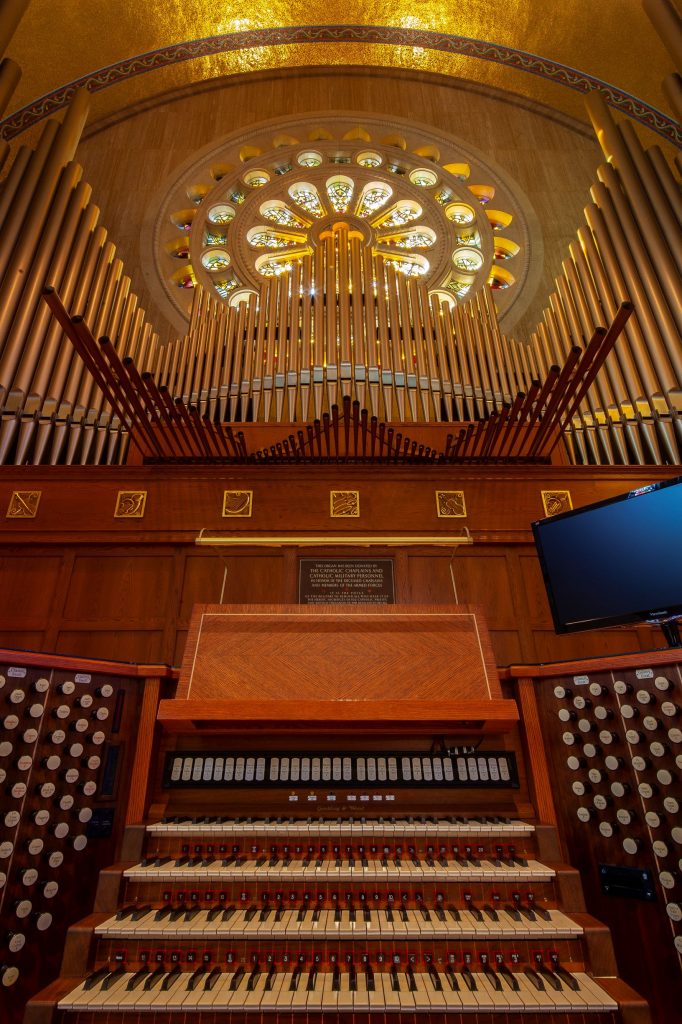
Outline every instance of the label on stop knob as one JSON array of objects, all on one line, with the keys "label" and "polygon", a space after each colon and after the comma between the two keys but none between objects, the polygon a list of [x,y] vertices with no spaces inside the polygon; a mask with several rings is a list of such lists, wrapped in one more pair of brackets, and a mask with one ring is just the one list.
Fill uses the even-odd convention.
[{"label": "label on stop knob", "polygon": [[670,814],[675,814],[679,812],[679,803],[677,799],[673,797],[665,797],[664,802],[664,807],[666,811]]},{"label": "label on stop knob", "polygon": [[662,841],[657,840],[653,844],[653,850],[655,855],[659,858],[663,858],[667,857],[669,851],[667,845]]},{"label": "label on stop knob", "polygon": [[625,852],[630,855],[634,855],[638,849],[638,844],[636,840],[630,837],[626,837],[623,841],[622,845]]},{"label": "label on stop knob", "polygon": [[34,838],[29,841],[28,846],[28,853],[34,856],[39,854],[42,852],[44,844],[42,839],[38,838]]},{"label": "label on stop knob", "polygon": [[32,902],[29,900],[20,900],[16,906],[16,916],[21,919],[28,917],[32,910]]},{"label": "label on stop knob", "polygon": [[624,808],[619,808],[616,815],[617,819],[620,824],[627,825],[631,823],[631,812]]},{"label": "label on stop knob", "polygon": [[51,880],[44,885],[43,890],[43,896],[49,899],[53,898],[57,893],[59,889],[59,884],[55,881]]},{"label": "label on stop knob", "polygon": [[650,799],[653,795],[653,791],[651,785],[645,782],[639,784],[638,789],[641,796],[646,799]]},{"label": "label on stop knob", "polygon": [[97,788],[95,781],[88,781],[83,785],[82,789],[84,796],[91,796],[95,794]]},{"label": "label on stop knob", "polygon": [[4,818],[4,822],[5,826],[9,828],[13,828],[17,826],[21,820],[21,816],[19,812],[15,810],[7,812]]},{"label": "label on stop knob", "polygon": [[40,809],[35,812],[34,819],[36,825],[40,826],[44,826],[49,821],[50,817],[49,811],[45,809]]},{"label": "label on stop knob", "polygon": [[51,914],[47,912],[44,912],[39,914],[38,918],[36,920],[36,927],[38,931],[43,931],[47,930],[50,926],[53,919]]},{"label": "label on stop knob", "polygon": [[102,731],[97,731],[91,735],[91,742],[96,745],[101,745],[105,740],[105,735]]},{"label": "label on stop knob", "polygon": [[677,713],[677,709],[674,703],[666,701],[661,704],[661,712],[668,717],[674,717]]},{"label": "label on stop knob", "polygon": [[33,761],[32,757],[28,755],[22,755],[17,761],[17,768],[21,771],[27,771],[31,768]]},{"label": "label on stop knob", "polygon": [[663,871],[659,876],[659,880],[663,888],[670,890],[674,888],[675,884],[675,879],[671,872]]},{"label": "label on stop knob", "polygon": [[40,693],[45,693],[49,688],[49,681],[45,678],[40,678],[33,683],[35,692]]},{"label": "label on stop knob", "polygon": [[593,801],[595,807],[599,810],[604,810],[607,808],[608,804],[606,797],[600,794],[596,794]]},{"label": "label on stop knob", "polygon": [[675,922],[679,922],[682,918],[682,910],[677,903],[672,902],[667,904],[666,911],[670,919]]},{"label": "label on stop knob", "polygon": [[659,724],[657,719],[653,716],[645,716],[643,720],[643,725],[646,730],[650,731],[654,731],[658,728]]},{"label": "label on stop knob", "polygon": [[25,870],[21,880],[24,886],[32,886],[37,882],[38,878],[38,874],[37,869],[31,868],[26,870]]},{"label": "label on stop knob", "polygon": [[61,851],[55,851],[50,854],[48,859],[48,863],[51,868],[57,868],[61,866],[65,857]]},{"label": "label on stop knob", "polygon": [[577,817],[581,822],[585,823],[589,821],[591,816],[591,813],[589,809],[585,807],[579,807],[576,812]]},{"label": "label on stop knob", "polygon": [[602,836],[606,838],[612,837],[613,833],[613,826],[608,822],[601,822],[599,826],[599,831]]}]

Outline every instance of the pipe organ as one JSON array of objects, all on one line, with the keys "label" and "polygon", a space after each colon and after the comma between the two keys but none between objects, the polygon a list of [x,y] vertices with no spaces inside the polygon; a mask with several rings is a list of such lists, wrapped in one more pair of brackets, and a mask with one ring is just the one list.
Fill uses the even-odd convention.
[{"label": "pipe organ", "polygon": [[488,287],[463,300],[430,286],[417,265],[396,262],[368,245],[365,222],[339,212],[316,225],[316,242],[253,289],[239,289],[223,299],[196,288],[187,335],[163,346],[132,289],[73,155],[88,111],[86,94],[76,94],[62,126],[48,122],[34,152],[18,149],[0,195],[0,288],[4,304],[0,324],[0,461],[7,463],[109,463],[126,461],[130,432],[39,297],[45,283],[54,289],[69,315],[82,317],[94,339],[106,337],[120,360],[131,360],[140,377],[150,373],[157,385],[216,424],[308,424],[348,398],[384,422],[475,424],[517,411],[588,346],[595,332],[614,322],[623,303],[631,301],[635,310],[621,337],[562,426],[566,459],[577,464],[678,464],[682,442],[679,292],[680,208],[677,182],[660,152],[643,150],[629,125],[617,126],[596,93],[588,105],[608,162],[600,168],[584,218],[538,327],[527,342],[503,335]]},{"label": "pipe organ", "polygon": [[[198,606],[195,610],[176,696],[149,702],[143,728],[151,731],[140,745],[121,861],[101,873],[94,913],[68,933],[62,975],[29,1004],[26,1022],[136,1021],[151,1012],[165,1020],[248,1020],[255,1014],[317,1021],[339,1013],[370,1020],[399,1013],[430,1021],[540,1021],[560,1014],[563,1020],[624,1023],[649,1021],[646,1004],[615,975],[609,933],[584,911],[579,875],[562,861],[531,682],[520,683],[515,700],[503,692],[492,664],[483,620],[466,606],[392,609]],[[354,669],[373,652],[373,681],[355,680]],[[340,656],[332,664],[324,653],[331,636]],[[417,670],[416,651],[429,656]]]}]

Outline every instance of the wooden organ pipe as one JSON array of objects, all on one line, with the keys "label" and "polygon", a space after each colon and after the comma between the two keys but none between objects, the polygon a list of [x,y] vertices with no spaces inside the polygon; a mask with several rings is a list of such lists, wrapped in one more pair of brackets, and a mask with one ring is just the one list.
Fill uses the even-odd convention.
[{"label": "wooden organ pipe", "polygon": [[21,70],[18,64],[9,58],[4,58],[0,63],[0,115],[4,113],[21,77]]}]

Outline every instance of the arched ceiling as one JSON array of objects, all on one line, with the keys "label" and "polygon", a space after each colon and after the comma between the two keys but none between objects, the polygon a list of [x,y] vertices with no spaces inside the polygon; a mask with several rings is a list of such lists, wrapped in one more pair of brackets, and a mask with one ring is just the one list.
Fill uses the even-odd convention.
[{"label": "arched ceiling", "polygon": [[312,65],[359,65],[407,68],[446,75],[513,93],[585,121],[582,94],[594,87],[606,88],[611,105],[632,115],[671,142],[680,144],[679,125],[675,130],[660,82],[673,69],[671,59],[637,0],[505,0],[494,4],[486,0],[465,0],[448,5],[427,0],[382,0],[356,5],[338,0],[271,0],[265,5],[247,5],[227,0],[159,0],[154,4],[131,0],[32,0],[6,52],[24,71],[3,128],[7,137],[16,135],[63,105],[72,83],[85,79],[93,95],[90,123],[111,116],[168,91],[242,72]]}]

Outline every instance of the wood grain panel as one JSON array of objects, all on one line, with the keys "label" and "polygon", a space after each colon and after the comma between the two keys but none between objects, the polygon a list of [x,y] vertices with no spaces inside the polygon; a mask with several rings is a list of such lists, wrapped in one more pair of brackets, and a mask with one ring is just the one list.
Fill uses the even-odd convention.
[{"label": "wood grain panel", "polygon": [[34,624],[43,622],[53,603],[62,560],[59,555],[50,556],[43,554],[41,558],[27,558],[22,555],[0,557],[0,617],[5,627],[15,624],[20,627],[29,628]]},{"label": "wood grain panel", "polygon": [[514,606],[508,565],[504,552],[492,553],[489,547],[478,547],[456,554],[453,564],[459,601],[485,606],[486,618],[490,628],[510,629],[518,625],[519,615],[518,611]]},{"label": "wood grain panel", "polygon": [[94,631],[60,631],[56,643],[56,653],[76,656],[129,661],[165,661],[163,650],[163,635],[162,631],[144,630],[136,630],[124,631],[113,628]]},{"label": "wood grain panel", "polygon": [[64,622],[72,620],[110,621],[136,624],[151,618],[162,620],[166,598],[172,575],[172,560],[167,557],[137,553],[104,557],[81,554],[76,558],[71,577],[69,591],[64,611]]},{"label": "wood grain panel", "polygon": [[318,698],[322,690],[327,700],[369,700],[378,698],[465,699],[499,697],[500,690],[482,614],[465,606],[378,606],[369,611],[366,606],[269,606],[260,611],[251,606],[198,606],[194,611],[177,697],[184,699],[284,699],[298,702]]},{"label": "wood grain panel", "polygon": [[519,718],[515,701],[499,699],[462,699],[425,701],[421,700],[308,700],[300,703],[286,700],[259,700],[202,698],[162,700],[159,706],[159,720],[166,730],[185,732],[189,729],[219,730],[223,732],[262,729],[286,732],[299,731],[304,735],[314,731],[347,733],[349,728],[368,733],[397,732],[412,735],[446,731],[464,735],[509,731]]}]

